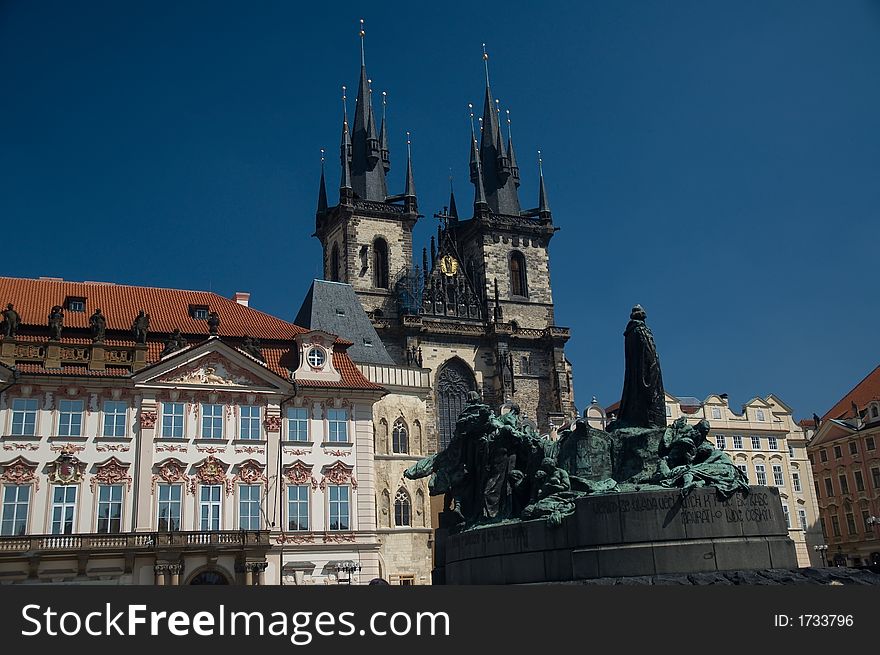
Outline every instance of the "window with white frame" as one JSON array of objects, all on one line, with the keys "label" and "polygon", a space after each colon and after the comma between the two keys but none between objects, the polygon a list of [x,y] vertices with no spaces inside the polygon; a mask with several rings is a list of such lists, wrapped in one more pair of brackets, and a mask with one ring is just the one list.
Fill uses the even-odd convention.
[{"label": "window with white frame", "polygon": [[772,469],[774,481],[774,485],[780,487],[784,486],[784,478],[783,473],[782,466],[777,464],[772,465]]},{"label": "window with white frame", "polygon": [[726,440],[724,436],[722,435],[715,435],[716,445],[717,449],[724,449],[726,446]]},{"label": "window with white frame", "polygon": [[122,485],[98,485],[98,492],[97,517],[97,533],[121,533],[122,502],[123,490]]},{"label": "window with white frame", "polygon": [[51,530],[51,534],[72,534],[74,530],[76,508],[77,486],[73,485],[60,485],[53,487],[52,499]]},{"label": "window with white frame", "polygon": [[665,408],[665,414],[668,418],[672,416],[672,410],[670,405],[666,403]]},{"label": "window with white frame", "polygon": [[766,485],[767,481],[765,467],[763,464],[755,464],[756,480],[758,485]]},{"label": "window with white frame", "polygon": [[261,407],[256,405],[243,405],[239,407],[240,417],[240,424],[239,439],[253,439],[257,440],[261,438]]},{"label": "window with white frame", "polygon": [[162,437],[167,438],[183,438],[184,434],[184,404],[176,402],[164,402],[162,405]]},{"label": "window with white frame", "polygon": [[12,419],[11,434],[14,436],[34,436],[36,431],[36,422],[38,407],[38,401],[34,398],[16,398],[12,400]]},{"label": "window with white frame", "polygon": [[742,471],[746,478],[747,480],[748,478],[748,468],[746,464],[737,464],[737,467]]},{"label": "window with white frame", "polygon": [[157,484],[158,498],[158,530],[168,532],[179,531],[181,528],[181,508],[182,484]]},{"label": "window with white frame", "polygon": [[760,450],[761,446],[760,437],[756,436],[752,436],[751,439],[751,445],[753,450]]},{"label": "window with white frame", "polygon": [[721,409],[720,407],[714,406],[713,406],[711,410],[713,419],[720,419],[722,418]]},{"label": "window with white frame", "polygon": [[765,413],[763,409],[757,409],[756,412],[757,421],[762,422],[766,420],[765,417]]},{"label": "window with white frame", "polygon": [[65,400],[63,399],[58,401],[59,416],[58,435],[65,437],[77,437],[82,435],[83,400]]},{"label": "window with white frame", "polygon": [[743,449],[743,443],[742,436],[740,435],[734,435],[733,438],[733,448],[739,450]]},{"label": "window with white frame", "polygon": [[328,442],[348,442],[348,412],[344,409],[329,409],[327,413],[328,423]]},{"label": "window with white frame", "polygon": [[289,485],[287,488],[287,529],[290,531],[309,531],[309,489],[308,485]]},{"label": "window with white frame", "polygon": [[323,350],[317,347],[312,347],[307,354],[307,361],[310,366],[314,368],[319,368],[323,367],[326,360],[326,357]]},{"label": "window with white frame", "polygon": [[791,520],[789,512],[789,507],[784,501],[782,504],[783,513],[785,518],[787,528],[791,530]]},{"label": "window with white frame", "polygon": [[768,437],[768,446],[769,450],[771,450],[775,451],[779,449],[778,445],[778,441],[776,437]]},{"label": "window with white frame", "polygon": [[802,530],[807,531],[807,518],[805,509],[799,507],[797,511],[800,526]]},{"label": "window with white frame", "polygon": [[350,488],[346,485],[331,485],[327,487],[328,491],[329,513],[329,529],[332,531],[347,530],[351,530],[350,515]]},{"label": "window with white frame", "polygon": [[396,454],[407,454],[409,451],[409,447],[408,432],[406,424],[402,419],[397,419],[393,425],[392,438],[392,452]]},{"label": "window with white frame", "polygon": [[251,530],[255,531],[260,529],[260,517],[261,485],[256,484],[254,485],[239,485],[239,529],[244,530]]},{"label": "window with white frame", "polygon": [[302,441],[304,442],[309,440],[308,419],[308,412],[307,408],[295,407],[288,407],[287,412],[288,434],[288,440],[293,441]]},{"label": "window with white frame", "polygon": [[201,428],[201,438],[206,439],[223,439],[224,407],[220,404],[201,404],[202,415]]},{"label": "window with white frame", "polygon": [[7,485],[3,487],[2,510],[2,521],[0,521],[0,536],[21,536],[27,533],[27,523],[31,490],[31,485]]},{"label": "window with white frame", "polygon": [[792,470],[791,477],[792,475],[793,490],[796,492],[801,492],[801,484],[799,472],[793,471]]},{"label": "window with white frame", "polygon": [[200,530],[205,531],[216,531],[220,530],[221,520],[221,511],[222,485],[202,485],[200,488],[200,501],[199,505],[200,517]]},{"label": "window with white frame", "polygon": [[402,527],[411,525],[411,502],[408,493],[402,488],[395,493],[394,506],[394,516],[395,526]]},{"label": "window with white frame", "polygon": [[126,436],[127,420],[127,403],[123,401],[118,401],[108,400],[103,402],[103,429],[102,433],[104,437],[116,437],[120,438]]}]

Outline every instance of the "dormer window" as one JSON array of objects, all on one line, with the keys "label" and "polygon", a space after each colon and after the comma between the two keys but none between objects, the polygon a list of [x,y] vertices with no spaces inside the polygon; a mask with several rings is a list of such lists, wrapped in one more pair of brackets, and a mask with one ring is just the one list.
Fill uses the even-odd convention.
[{"label": "dormer window", "polygon": [[364,338],[363,341],[363,346],[368,347],[372,347],[373,345],[372,339],[368,338]]},{"label": "dormer window", "polygon": [[72,297],[70,296],[66,298],[64,306],[68,311],[73,312],[86,312],[86,298],[82,297]]},{"label": "dormer window", "polygon": [[307,363],[313,368],[322,368],[326,360],[326,357],[323,350],[317,347],[312,347],[307,354]]},{"label": "dormer window", "polygon": [[192,318],[196,320],[207,320],[209,312],[209,309],[207,305],[189,305],[189,313]]}]

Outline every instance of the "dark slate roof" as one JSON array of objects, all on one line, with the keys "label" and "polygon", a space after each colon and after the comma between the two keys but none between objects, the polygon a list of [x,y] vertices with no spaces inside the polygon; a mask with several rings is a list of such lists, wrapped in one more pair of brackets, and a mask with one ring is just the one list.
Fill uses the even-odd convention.
[{"label": "dark slate roof", "polygon": [[390,365],[394,363],[362,307],[351,285],[347,284],[315,279],[311,286],[296,317],[294,324],[314,330],[321,330],[340,336],[354,343],[345,353],[356,363]]}]

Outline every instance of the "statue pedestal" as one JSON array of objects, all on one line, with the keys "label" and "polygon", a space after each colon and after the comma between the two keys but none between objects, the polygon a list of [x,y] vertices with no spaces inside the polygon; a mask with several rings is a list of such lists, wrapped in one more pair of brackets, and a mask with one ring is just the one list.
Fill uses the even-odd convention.
[{"label": "statue pedestal", "polygon": [[794,569],[797,565],[794,543],[789,537],[778,490],[772,487],[753,486],[747,496],[738,494],[726,501],[720,501],[713,487],[700,488],[683,497],[678,489],[595,495],[577,499],[575,513],[565,518],[561,526],[551,529],[544,520],[512,522],[447,536],[445,540],[445,584],[514,584],[571,581],[610,577],[624,577],[733,570]]}]

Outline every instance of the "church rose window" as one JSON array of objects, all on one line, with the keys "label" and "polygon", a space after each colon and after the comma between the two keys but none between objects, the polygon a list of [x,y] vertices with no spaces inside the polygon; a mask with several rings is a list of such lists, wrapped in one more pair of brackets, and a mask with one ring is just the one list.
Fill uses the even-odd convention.
[{"label": "church rose window", "polygon": [[437,379],[439,438],[439,450],[444,449],[449,443],[454,433],[457,419],[466,404],[468,392],[475,390],[476,386],[473,374],[464,362],[457,360],[450,360],[440,372]]}]

